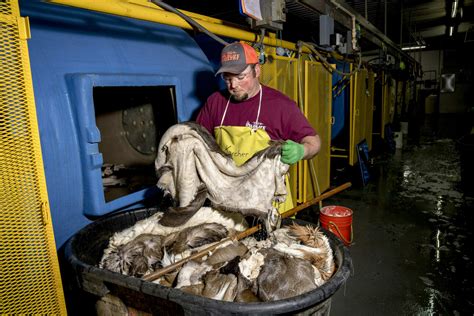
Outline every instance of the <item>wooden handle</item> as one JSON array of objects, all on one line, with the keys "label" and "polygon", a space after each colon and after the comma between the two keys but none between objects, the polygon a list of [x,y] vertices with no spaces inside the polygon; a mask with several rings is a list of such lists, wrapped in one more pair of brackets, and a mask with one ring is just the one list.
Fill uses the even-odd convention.
[{"label": "wooden handle", "polygon": [[[164,275],[173,271],[187,262],[191,260],[197,259],[202,257],[215,249],[226,242],[232,240],[236,241],[242,239],[251,235],[261,229],[261,225],[256,225],[232,237],[227,237],[216,243],[190,256],[176,262],[168,266],[158,270],[148,275],[143,277],[144,280],[149,281],[153,281],[159,278]],[[350,182],[348,182],[327,192],[311,200],[297,206],[286,212],[282,214],[282,218],[290,217],[302,210],[317,203],[322,200],[342,191],[348,188],[352,185]]]},{"label": "wooden handle", "polygon": [[322,194],[319,196],[309,201],[303,203],[293,208],[282,214],[282,218],[285,218],[293,216],[293,215],[302,210],[317,203],[322,200],[327,198],[348,188],[352,185],[350,182],[348,182],[331,190]]}]

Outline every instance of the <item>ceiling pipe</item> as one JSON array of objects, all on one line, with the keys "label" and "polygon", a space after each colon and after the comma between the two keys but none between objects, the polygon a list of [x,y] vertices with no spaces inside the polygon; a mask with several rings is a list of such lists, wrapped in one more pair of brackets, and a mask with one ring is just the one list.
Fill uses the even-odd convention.
[{"label": "ceiling pipe", "polygon": [[[99,12],[153,22],[182,28],[192,30],[192,26],[182,18],[175,14],[158,7],[154,4],[145,0],[109,0],[105,1],[89,0],[47,0],[51,3],[81,8]],[[257,41],[258,35],[250,31],[244,30],[221,20],[190,12],[183,10],[179,10],[183,13],[198,21],[200,25],[215,34],[240,40],[252,42]],[[281,47],[297,51],[296,43],[278,39],[274,37],[269,36],[264,38],[263,44],[274,47]],[[311,52],[308,48],[304,47],[302,52],[307,53]]]},{"label": "ceiling pipe", "polygon": [[368,20],[368,7],[367,0],[365,0],[365,19]]},{"label": "ceiling pipe", "polygon": [[352,25],[351,30],[352,28],[352,48],[354,51],[358,51],[356,33],[356,18],[354,14],[345,8],[340,5],[339,3],[334,0],[330,0],[336,7],[336,9],[340,9],[341,10],[351,17]]},{"label": "ceiling pipe", "polygon": [[[352,13],[355,17],[357,22],[361,27],[363,31],[362,36],[381,48],[385,46],[392,50],[409,62],[415,65],[415,67],[422,69],[418,61],[408,54],[401,50],[399,46],[385,35],[378,29],[361,15],[355,11],[346,3],[341,0],[337,0],[340,8],[343,8]],[[330,3],[325,0],[297,0],[314,11],[320,12],[323,7],[322,2]],[[334,19],[349,29],[351,28],[351,22],[338,15],[334,14]],[[323,14],[327,14],[326,12],[322,12]]]}]

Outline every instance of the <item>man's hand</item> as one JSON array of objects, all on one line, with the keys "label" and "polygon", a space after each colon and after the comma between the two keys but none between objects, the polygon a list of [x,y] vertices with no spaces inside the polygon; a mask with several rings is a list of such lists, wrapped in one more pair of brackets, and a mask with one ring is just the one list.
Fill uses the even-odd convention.
[{"label": "man's hand", "polygon": [[290,164],[290,165],[295,163],[302,159],[304,156],[304,145],[295,142],[291,140],[288,140],[283,144],[282,149],[281,160],[283,163]]}]

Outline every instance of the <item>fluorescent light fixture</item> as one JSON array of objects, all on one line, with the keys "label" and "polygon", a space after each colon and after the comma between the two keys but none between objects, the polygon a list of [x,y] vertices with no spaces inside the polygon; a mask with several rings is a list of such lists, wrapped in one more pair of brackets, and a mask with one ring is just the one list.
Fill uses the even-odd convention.
[{"label": "fluorescent light fixture", "polygon": [[454,2],[452,2],[452,5],[451,18],[455,18],[457,11],[458,4],[458,0],[454,0]]},{"label": "fluorescent light fixture", "polygon": [[450,26],[449,31],[449,36],[452,36],[453,34],[454,27],[452,26]]},{"label": "fluorescent light fixture", "polygon": [[405,51],[406,50],[413,50],[422,49],[426,48],[426,45],[421,45],[417,46],[413,46],[405,47],[400,48]]}]

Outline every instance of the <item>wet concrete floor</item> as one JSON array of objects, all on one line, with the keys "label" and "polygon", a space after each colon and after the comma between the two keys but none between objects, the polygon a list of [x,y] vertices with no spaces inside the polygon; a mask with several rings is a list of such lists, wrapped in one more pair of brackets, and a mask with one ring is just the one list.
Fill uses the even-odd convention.
[{"label": "wet concrete floor", "polygon": [[460,160],[459,149],[453,138],[444,138],[439,135],[430,134],[424,136],[417,145],[409,144],[393,153],[377,157],[371,170],[371,179],[368,185],[351,188],[325,201],[323,205],[341,205],[351,208],[354,212],[353,223],[354,241],[350,249],[354,269],[351,276],[332,298],[331,315],[474,315],[473,245],[474,211],[474,198],[465,193],[460,183]]}]

